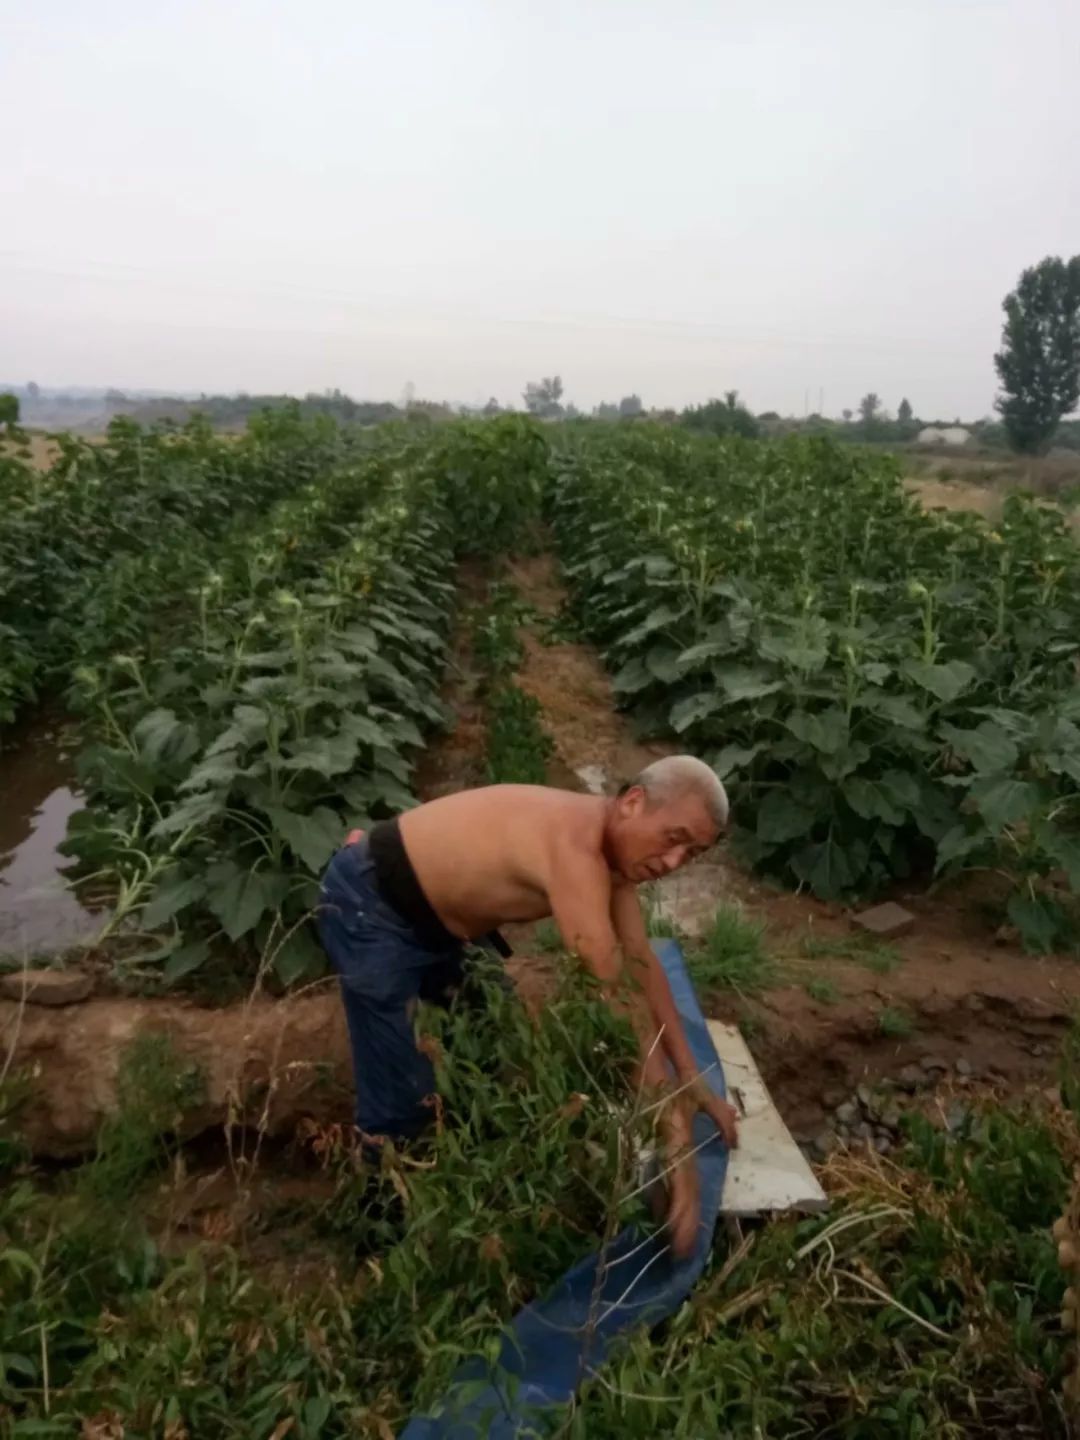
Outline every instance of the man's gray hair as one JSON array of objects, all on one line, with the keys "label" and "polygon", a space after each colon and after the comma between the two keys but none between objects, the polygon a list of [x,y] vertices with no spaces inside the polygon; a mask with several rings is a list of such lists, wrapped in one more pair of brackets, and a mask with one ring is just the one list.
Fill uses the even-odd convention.
[{"label": "man's gray hair", "polygon": [[700,795],[712,820],[721,831],[728,824],[729,804],[725,787],[712,768],[698,758],[688,755],[676,755],[662,758],[650,764],[638,774],[631,784],[642,788],[650,805],[676,799],[688,793]]}]

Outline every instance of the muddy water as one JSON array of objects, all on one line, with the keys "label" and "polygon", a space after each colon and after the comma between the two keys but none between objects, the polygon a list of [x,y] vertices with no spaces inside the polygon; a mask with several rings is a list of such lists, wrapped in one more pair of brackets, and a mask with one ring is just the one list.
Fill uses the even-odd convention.
[{"label": "muddy water", "polygon": [[21,957],[54,954],[93,936],[101,923],[80,904],[65,882],[63,870],[70,862],[58,853],[70,816],[82,806],[75,784],[73,763],[64,750],[64,725],[57,717],[41,714],[5,737],[5,747],[0,753],[0,955]]}]

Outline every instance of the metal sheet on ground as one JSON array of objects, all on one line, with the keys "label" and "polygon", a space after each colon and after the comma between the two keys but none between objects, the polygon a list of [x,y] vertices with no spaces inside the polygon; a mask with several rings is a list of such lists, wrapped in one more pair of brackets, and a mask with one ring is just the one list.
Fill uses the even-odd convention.
[{"label": "metal sheet on ground", "polygon": [[776,1109],[743,1037],[735,1026],[712,1020],[707,1023],[710,1038],[722,1063],[730,1100],[742,1111],[738,1147],[730,1154],[721,1205],[721,1214],[737,1217],[792,1210],[810,1213],[828,1208],[828,1198]]}]

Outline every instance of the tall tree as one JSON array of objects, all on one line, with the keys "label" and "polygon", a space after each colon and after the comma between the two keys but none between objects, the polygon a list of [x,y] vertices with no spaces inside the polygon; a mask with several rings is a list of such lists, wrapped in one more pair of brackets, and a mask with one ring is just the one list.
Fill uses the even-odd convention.
[{"label": "tall tree", "polygon": [[619,414],[623,417],[631,417],[643,414],[644,408],[640,397],[635,393],[621,398],[618,406]]},{"label": "tall tree", "polygon": [[0,426],[5,426],[10,431],[17,427],[20,413],[19,401],[16,395],[6,392],[0,394]]},{"label": "tall tree", "polygon": [[543,377],[540,382],[528,382],[523,396],[527,410],[540,418],[555,418],[563,414],[561,399],[563,392],[563,383],[560,376]]},{"label": "tall tree", "polygon": [[861,422],[866,429],[871,429],[878,417],[881,406],[880,397],[874,392],[870,392],[860,400],[858,408]]},{"label": "tall tree", "polygon": [[913,418],[913,408],[906,397],[901,400],[897,413],[897,419],[899,424],[904,427],[910,426]]},{"label": "tall tree", "polygon": [[1016,287],[1002,302],[1006,317],[1001,349],[993,358],[1004,393],[996,400],[1011,447],[1022,453],[1039,453],[1047,448],[1063,416],[1075,408],[1080,397],[1080,254],[1067,261],[1059,257],[1048,257],[1035,266],[1024,270]]}]

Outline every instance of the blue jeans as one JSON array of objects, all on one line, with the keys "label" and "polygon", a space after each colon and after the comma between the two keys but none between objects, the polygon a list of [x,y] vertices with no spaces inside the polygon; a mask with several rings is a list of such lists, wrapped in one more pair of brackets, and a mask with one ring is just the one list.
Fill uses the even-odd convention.
[{"label": "blue jeans", "polygon": [[415,1136],[432,1123],[435,1080],[431,1060],[417,1049],[412,1020],[417,998],[445,1003],[447,990],[462,979],[463,945],[435,951],[426,947],[409,924],[380,896],[367,843],[364,839],[339,850],[324,872],[317,922],[322,945],[339,976],[351,1043],[357,1101],[356,1124],[364,1134],[404,1138]]}]

